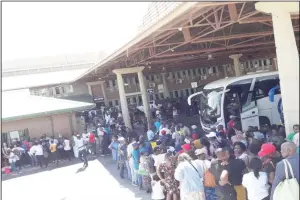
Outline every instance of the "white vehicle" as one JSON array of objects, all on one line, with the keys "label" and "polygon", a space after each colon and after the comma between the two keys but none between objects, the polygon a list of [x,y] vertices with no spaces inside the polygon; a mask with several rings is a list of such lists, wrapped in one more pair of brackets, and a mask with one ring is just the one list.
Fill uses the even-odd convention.
[{"label": "white vehicle", "polygon": [[279,88],[272,96],[272,101],[269,100],[269,96],[268,94],[271,89],[279,85],[279,77],[278,72],[265,72],[261,73],[248,74],[240,77],[229,77],[209,83],[204,87],[203,91],[193,94],[188,97],[188,103],[191,104],[191,99],[196,96],[199,96],[199,100],[200,108],[199,112],[200,116],[200,122],[203,130],[209,132],[211,127],[215,127],[222,124],[226,128],[229,121],[229,116],[234,115],[240,117],[243,131],[247,130],[248,126],[255,126],[260,127],[261,125],[272,124],[281,124],[280,115],[281,109],[277,109],[281,106],[281,94]]}]

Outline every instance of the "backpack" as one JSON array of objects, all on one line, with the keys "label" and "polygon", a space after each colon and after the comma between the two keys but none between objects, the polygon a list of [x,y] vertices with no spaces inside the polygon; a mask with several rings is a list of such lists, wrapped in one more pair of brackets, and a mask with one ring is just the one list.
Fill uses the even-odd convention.
[{"label": "backpack", "polygon": [[[273,198],[273,200],[281,200],[285,199],[290,200],[299,200],[299,184],[294,176],[294,174],[291,166],[287,159],[286,161],[286,159],[283,160],[286,179],[280,182],[277,186],[274,191]],[[292,178],[290,180],[288,174],[288,170],[289,168],[290,172]]]}]

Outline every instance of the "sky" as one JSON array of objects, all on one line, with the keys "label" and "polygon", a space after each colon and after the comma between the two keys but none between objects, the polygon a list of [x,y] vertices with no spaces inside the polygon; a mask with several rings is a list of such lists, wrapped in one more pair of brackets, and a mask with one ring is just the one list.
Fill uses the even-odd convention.
[{"label": "sky", "polygon": [[138,27],[142,22],[143,17],[147,12],[149,2],[2,2],[2,61],[42,57],[69,54],[77,54],[89,52],[96,52],[103,51],[109,54],[116,50],[132,39],[137,33]]}]

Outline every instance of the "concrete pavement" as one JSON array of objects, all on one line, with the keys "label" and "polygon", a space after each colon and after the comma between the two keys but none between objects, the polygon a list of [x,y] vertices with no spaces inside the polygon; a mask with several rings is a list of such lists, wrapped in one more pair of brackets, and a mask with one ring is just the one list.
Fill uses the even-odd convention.
[{"label": "concrete pavement", "polygon": [[80,200],[84,199],[91,200],[104,200],[109,199],[113,200],[117,199],[136,200],[150,200],[151,196],[144,191],[141,191],[137,188],[131,185],[130,181],[121,179],[115,163],[114,164],[110,156],[102,157],[89,161],[89,167],[83,171],[81,168],[83,164],[81,163],[58,168],[52,168],[33,174],[9,179],[2,182],[2,200],[18,200],[22,199],[39,200],[41,199],[46,200]]}]

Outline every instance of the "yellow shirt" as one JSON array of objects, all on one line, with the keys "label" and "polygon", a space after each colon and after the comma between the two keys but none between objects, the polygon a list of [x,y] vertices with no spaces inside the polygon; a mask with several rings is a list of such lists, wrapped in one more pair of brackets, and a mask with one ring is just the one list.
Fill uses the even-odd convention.
[{"label": "yellow shirt", "polygon": [[54,142],[54,144],[50,144],[50,151],[53,152],[51,153],[56,152],[57,148],[57,146]]}]

